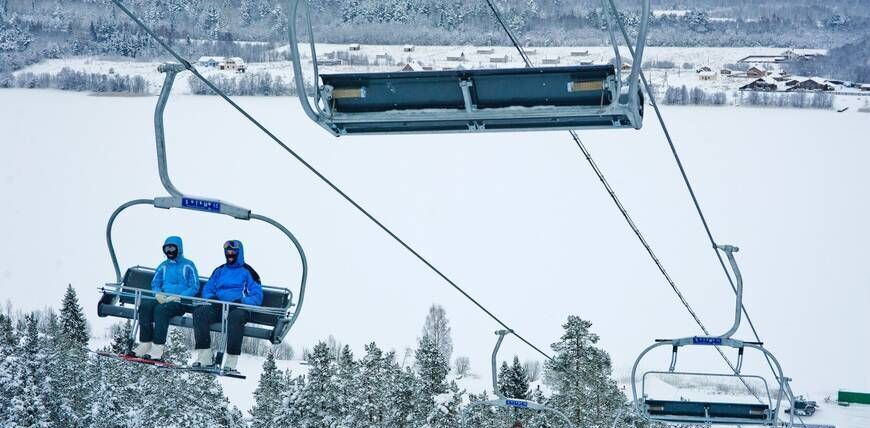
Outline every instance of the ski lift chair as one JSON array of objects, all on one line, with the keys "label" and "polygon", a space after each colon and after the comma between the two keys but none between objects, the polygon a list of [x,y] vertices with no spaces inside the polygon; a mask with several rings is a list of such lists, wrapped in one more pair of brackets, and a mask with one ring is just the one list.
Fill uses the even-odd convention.
[{"label": "ski lift chair", "polygon": [[[720,250],[726,253],[735,276],[737,291],[735,318],[734,323],[730,330],[719,336],[697,336],[674,339],[658,339],[641,353],[634,363],[631,375],[632,395],[637,412],[647,420],[675,425],[696,424],[712,425],[716,424],[780,426],[779,410],[784,397],[790,397],[793,406],[793,395],[790,390],[789,379],[785,377],[778,361],[760,342],[749,342],[730,338],[738,329],[740,322],[743,290],[742,277],[733,254],[739,248],[731,246],[718,246]],[[685,376],[700,376],[726,378],[735,378],[743,382],[759,402],[755,403],[692,401],[681,401],[654,399],[648,397],[646,389],[646,380],[648,376],[663,374]],[[732,373],[680,372],[676,371],[677,356],[680,348],[691,346],[712,347],[725,347],[737,349],[737,363]],[[771,394],[767,381],[759,376],[741,374],[744,351],[747,348],[759,351],[771,360],[775,368],[778,385],[778,390],[775,399]],[[640,378],[641,390],[639,395],[637,387],[637,370],[640,362],[649,351],[662,346],[671,346],[672,351],[670,365],[668,371],[647,371]],[[747,379],[760,379],[766,393],[760,396],[745,383]],[[791,419],[785,426],[792,426]]]},{"label": "ski lift chair", "polygon": [[[134,341],[138,325],[138,307],[143,300],[156,298],[149,285],[154,275],[154,269],[138,266],[128,269],[122,278],[112,238],[113,225],[118,215],[127,208],[138,205],[148,205],[162,209],[180,209],[227,216],[239,220],[264,222],[279,230],[288,238],[300,257],[302,270],[297,302],[293,301],[293,293],[286,288],[263,286],[263,302],[261,306],[244,305],[194,297],[180,296],[183,303],[195,305],[216,303],[222,305],[221,322],[210,325],[212,331],[227,333],[227,314],[232,307],[242,307],[252,313],[251,320],[244,328],[243,336],[267,340],[274,344],[281,343],[296,321],[300,313],[304,297],[308,271],[307,259],[300,243],[288,229],[278,222],[266,216],[253,213],[248,209],[215,199],[186,196],[176,188],[169,177],[167,164],[163,120],[164,111],[176,75],[186,68],[179,64],[163,64],[157,69],[166,75],[155,112],[155,131],[159,174],[161,182],[171,196],[133,200],[123,204],[112,213],[107,224],[106,239],[116,278],[115,282],[108,283],[101,288],[102,295],[98,303],[98,316],[103,317],[115,317],[133,320],[133,324],[128,342],[128,352]],[[186,315],[171,318],[171,325],[187,328],[193,328],[192,316]],[[200,277],[200,285],[208,279]]]},{"label": "ski lift chair", "polygon": [[648,27],[650,0],[642,0],[643,10],[631,72],[624,79],[621,72],[622,61],[616,40],[612,11],[606,0],[602,0],[617,64],[564,66],[558,67],[350,73],[320,73],[316,61],[312,61],[316,85],[313,103],[307,98],[301,63],[296,26],[300,2],[306,6],[311,55],[316,58],[308,0],[292,0],[289,18],[289,38],[297,94],[307,116],[334,135],[506,131],[525,131],[594,128],[608,129],[623,128],[641,129],[644,104],[643,95],[638,82]]},{"label": "ski lift chair", "polygon": [[564,422],[564,427],[569,428],[574,427],[567,416],[559,410],[528,400],[505,397],[500,391],[498,387],[497,368],[497,355],[504,338],[507,334],[512,334],[513,330],[499,330],[495,332],[498,338],[491,357],[492,381],[493,391],[497,398],[492,400],[485,400],[473,402],[462,409],[461,416],[461,422],[463,427],[468,427],[467,420],[471,407],[485,407],[489,406],[494,407],[524,409],[535,410],[541,412],[548,412],[555,415]]}]

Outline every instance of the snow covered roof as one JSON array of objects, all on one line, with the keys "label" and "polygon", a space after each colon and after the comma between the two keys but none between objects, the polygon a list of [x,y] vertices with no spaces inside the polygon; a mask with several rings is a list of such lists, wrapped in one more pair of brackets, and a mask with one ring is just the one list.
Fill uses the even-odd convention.
[{"label": "snow covered roof", "polygon": [[199,58],[198,62],[203,63],[211,61],[220,62],[225,60],[225,58],[221,56],[203,56]]},{"label": "snow covered roof", "polygon": [[238,64],[244,63],[244,61],[242,58],[238,57],[230,57],[229,60]]}]

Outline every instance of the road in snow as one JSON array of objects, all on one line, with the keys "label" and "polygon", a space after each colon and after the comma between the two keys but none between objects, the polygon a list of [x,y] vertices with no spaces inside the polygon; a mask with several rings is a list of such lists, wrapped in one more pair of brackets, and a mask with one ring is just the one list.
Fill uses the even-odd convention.
[{"label": "road in snow", "polygon": [[[527,338],[544,347],[558,339],[562,323],[570,313],[592,320],[620,375],[627,372],[637,353],[655,338],[694,334],[698,331],[617,212],[566,133],[407,136],[334,138],[306,120],[294,98],[243,98],[238,101],[412,245]],[[746,304],[766,344],[780,358],[797,391],[819,398],[839,388],[870,390],[870,371],[867,367],[870,288],[868,205],[870,116],[799,110],[671,107],[663,110],[718,241],[741,246],[739,257],[746,283]],[[176,185],[185,192],[232,201],[279,219],[297,234],[307,251],[312,272],[300,322],[287,338],[298,351],[331,334],[359,352],[371,340],[402,355],[417,340],[428,305],[444,304],[452,324],[456,355],[470,355],[474,372],[486,373],[496,325],[215,97],[177,96],[168,106],[169,165]],[[156,97],[110,98],[52,91],[0,90],[0,194],[6,203],[1,211],[0,296],[27,310],[58,304],[67,283],[75,285],[97,332],[109,324],[95,316],[98,285],[114,279],[104,242],[105,223],[112,210],[124,201],[163,194],[155,169],[152,116]],[[731,320],[733,299],[656,124],[650,119],[643,130],[591,131],[580,134],[679,285],[711,331],[724,331]],[[295,287],[300,265],[282,236],[262,226],[184,212],[174,213],[139,207],[119,218],[115,234],[122,265],[157,265],[160,245],[167,234],[183,234],[186,252],[206,273],[221,261],[220,243],[231,237],[245,240],[248,259],[270,284]],[[681,355],[683,368],[724,367],[713,352]],[[508,338],[502,356],[537,357],[518,342]],[[666,369],[668,354],[650,355],[648,368]],[[762,359],[747,356],[746,370],[766,374]],[[745,325],[737,336],[749,338]]]}]

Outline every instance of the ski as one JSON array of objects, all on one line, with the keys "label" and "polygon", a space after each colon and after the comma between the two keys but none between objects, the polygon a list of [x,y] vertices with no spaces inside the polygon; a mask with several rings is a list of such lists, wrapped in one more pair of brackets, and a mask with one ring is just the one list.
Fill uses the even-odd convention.
[{"label": "ski", "polygon": [[101,357],[111,358],[121,360],[126,362],[130,362],[148,365],[163,368],[178,368],[175,364],[166,361],[149,359],[133,356],[135,355],[119,354],[103,351],[95,351],[88,349],[88,351]]},{"label": "ski", "polygon": [[246,379],[246,376],[237,371],[233,370],[225,370],[215,366],[207,367],[178,366],[175,366],[170,369],[176,370],[180,370],[200,373],[223,377],[227,377],[239,379]]}]

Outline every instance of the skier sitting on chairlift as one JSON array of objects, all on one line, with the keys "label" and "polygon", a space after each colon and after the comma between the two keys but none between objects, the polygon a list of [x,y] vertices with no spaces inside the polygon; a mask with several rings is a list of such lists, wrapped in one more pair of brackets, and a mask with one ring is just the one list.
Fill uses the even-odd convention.
[{"label": "skier sitting on chairlift", "polygon": [[183,256],[183,246],[182,239],[177,236],[171,236],[166,239],[162,248],[166,258],[157,268],[151,284],[151,289],[156,293],[154,299],[144,297],[139,306],[138,313],[140,324],[139,339],[140,343],[132,352],[137,357],[156,360],[162,360],[170,318],[182,315],[189,310],[189,306],[182,304],[178,295],[194,297],[199,291],[199,285],[198,274],[194,263]]},{"label": "skier sitting on chairlift", "polygon": [[[237,240],[229,240],[224,245],[225,264],[215,269],[207,283],[203,286],[202,298],[258,306],[262,304],[263,294],[259,276],[244,260],[244,250],[241,242]],[[211,348],[210,324],[222,321],[222,304],[199,305],[193,312],[196,360],[193,367],[206,367],[214,365],[213,352]],[[230,306],[227,316],[226,351],[223,367],[223,371],[235,371],[240,353],[245,324],[251,319],[251,313],[245,308]]]}]

